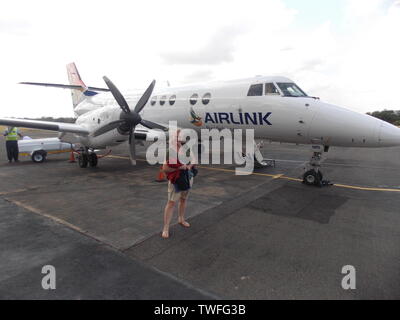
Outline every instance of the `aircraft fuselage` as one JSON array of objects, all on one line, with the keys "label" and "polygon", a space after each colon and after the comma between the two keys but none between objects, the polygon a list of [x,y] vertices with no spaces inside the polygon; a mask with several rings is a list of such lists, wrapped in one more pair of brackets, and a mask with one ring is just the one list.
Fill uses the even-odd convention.
[{"label": "aircraft fuselage", "polygon": [[[278,83],[294,83],[290,79],[279,77],[258,77],[249,79],[175,88],[171,87],[160,89],[155,89],[152,96],[141,113],[146,119],[159,123],[167,125],[169,121],[177,121],[177,125],[182,128],[189,128],[199,131],[203,129],[254,129],[255,138],[283,142],[306,144],[315,144],[327,146],[360,147],[386,147],[400,145],[400,129],[387,123],[367,115],[356,112],[337,106],[325,103],[318,99],[306,96],[297,97],[293,96],[286,96],[281,92],[274,94],[267,94],[265,89],[261,95],[249,96],[249,89],[252,85],[272,83],[279,89]],[[121,110],[111,95],[106,92],[89,98],[81,103],[76,107],[75,112],[78,118],[76,123],[86,127],[91,132],[108,123],[119,119]],[[111,146],[126,141],[129,137],[120,130],[115,129],[95,138],[90,135],[86,137],[80,137],[83,144],[89,147],[100,147]],[[124,95],[132,107],[140,97],[140,93]]]}]

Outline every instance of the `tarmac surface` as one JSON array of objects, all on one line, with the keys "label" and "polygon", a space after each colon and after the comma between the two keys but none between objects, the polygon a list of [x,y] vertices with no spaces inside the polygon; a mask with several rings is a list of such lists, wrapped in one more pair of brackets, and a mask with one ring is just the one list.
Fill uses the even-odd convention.
[{"label": "tarmac surface", "polygon": [[[277,159],[277,167],[260,169],[250,176],[235,176],[233,166],[201,165],[189,198],[187,217],[192,226],[189,230],[175,224],[171,229],[171,239],[163,240],[160,235],[167,194],[167,183],[155,182],[159,168],[141,161],[133,168],[128,161],[126,144],[114,148],[111,156],[100,159],[98,168],[80,169],[76,163],[68,163],[69,154],[51,155],[44,164],[35,164],[27,157],[21,157],[21,163],[7,164],[2,136],[0,141],[0,299],[400,299],[400,148],[374,149],[331,148],[323,164],[323,173],[336,185],[322,188],[305,186],[298,181],[311,154],[310,147],[285,144],[266,143],[262,151],[266,158]],[[43,265],[52,265],[57,269],[57,290],[43,290],[41,286]],[[347,265],[355,266],[356,274],[356,290],[342,289],[342,268]],[[54,132],[25,130],[25,134],[34,138],[56,136]],[[144,147],[139,147],[139,158],[144,159]]]}]

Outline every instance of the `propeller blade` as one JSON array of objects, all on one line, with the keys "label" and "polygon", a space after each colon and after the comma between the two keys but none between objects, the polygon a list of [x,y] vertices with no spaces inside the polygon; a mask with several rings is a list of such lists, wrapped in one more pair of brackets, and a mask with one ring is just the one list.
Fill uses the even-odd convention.
[{"label": "propeller blade", "polygon": [[150,129],[159,129],[164,131],[168,131],[168,128],[154,122],[148,120],[142,119],[141,119],[140,123],[144,126]]},{"label": "propeller blade", "polygon": [[153,80],[150,85],[146,90],[142,96],[137,103],[134,109],[134,112],[139,113],[144,107],[148,101],[149,100],[154,88],[156,82],[157,81]]},{"label": "propeller blade", "polygon": [[134,132],[134,128],[135,127],[131,128],[129,136],[129,150],[131,163],[132,165],[136,165],[136,146]]},{"label": "propeller blade", "polygon": [[118,127],[123,123],[126,121],[122,119],[121,119],[109,123],[102,127],[101,127],[98,129],[93,133],[93,137],[97,137],[98,136],[114,129]]},{"label": "propeller blade", "polygon": [[125,113],[129,113],[131,112],[128,104],[123,96],[116,86],[112,83],[112,81],[105,76],[104,75],[103,79],[110,90],[113,96],[114,97],[118,104]]}]

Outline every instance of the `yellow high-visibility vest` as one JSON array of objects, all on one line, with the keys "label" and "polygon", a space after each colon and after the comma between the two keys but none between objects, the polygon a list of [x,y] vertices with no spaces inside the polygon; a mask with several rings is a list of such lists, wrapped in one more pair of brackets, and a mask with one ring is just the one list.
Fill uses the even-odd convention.
[{"label": "yellow high-visibility vest", "polygon": [[18,132],[17,128],[13,127],[12,130],[7,133],[6,137],[6,141],[14,141],[18,140]]}]

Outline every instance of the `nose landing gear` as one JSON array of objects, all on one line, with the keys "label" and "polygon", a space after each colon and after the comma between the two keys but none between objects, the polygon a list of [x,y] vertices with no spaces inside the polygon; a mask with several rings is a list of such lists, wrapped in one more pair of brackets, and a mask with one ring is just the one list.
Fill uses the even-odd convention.
[{"label": "nose landing gear", "polygon": [[323,152],[328,152],[329,147],[324,147],[319,145],[315,146],[316,145],[312,146],[313,154],[310,161],[306,164],[305,171],[303,178],[303,183],[307,185],[314,185],[320,187],[326,185],[330,185],[330,181],[323,180],[323,174],[320,169],[321,165],[322,156]]},{"label": "nose landing gear", "polygon": [[303,176],[303,183],[309,185],[315,185],[319,186],[321,185],[322,177],[323,177],[321,171],[314,169],[310,169],[312,170],[308,170]]}]

